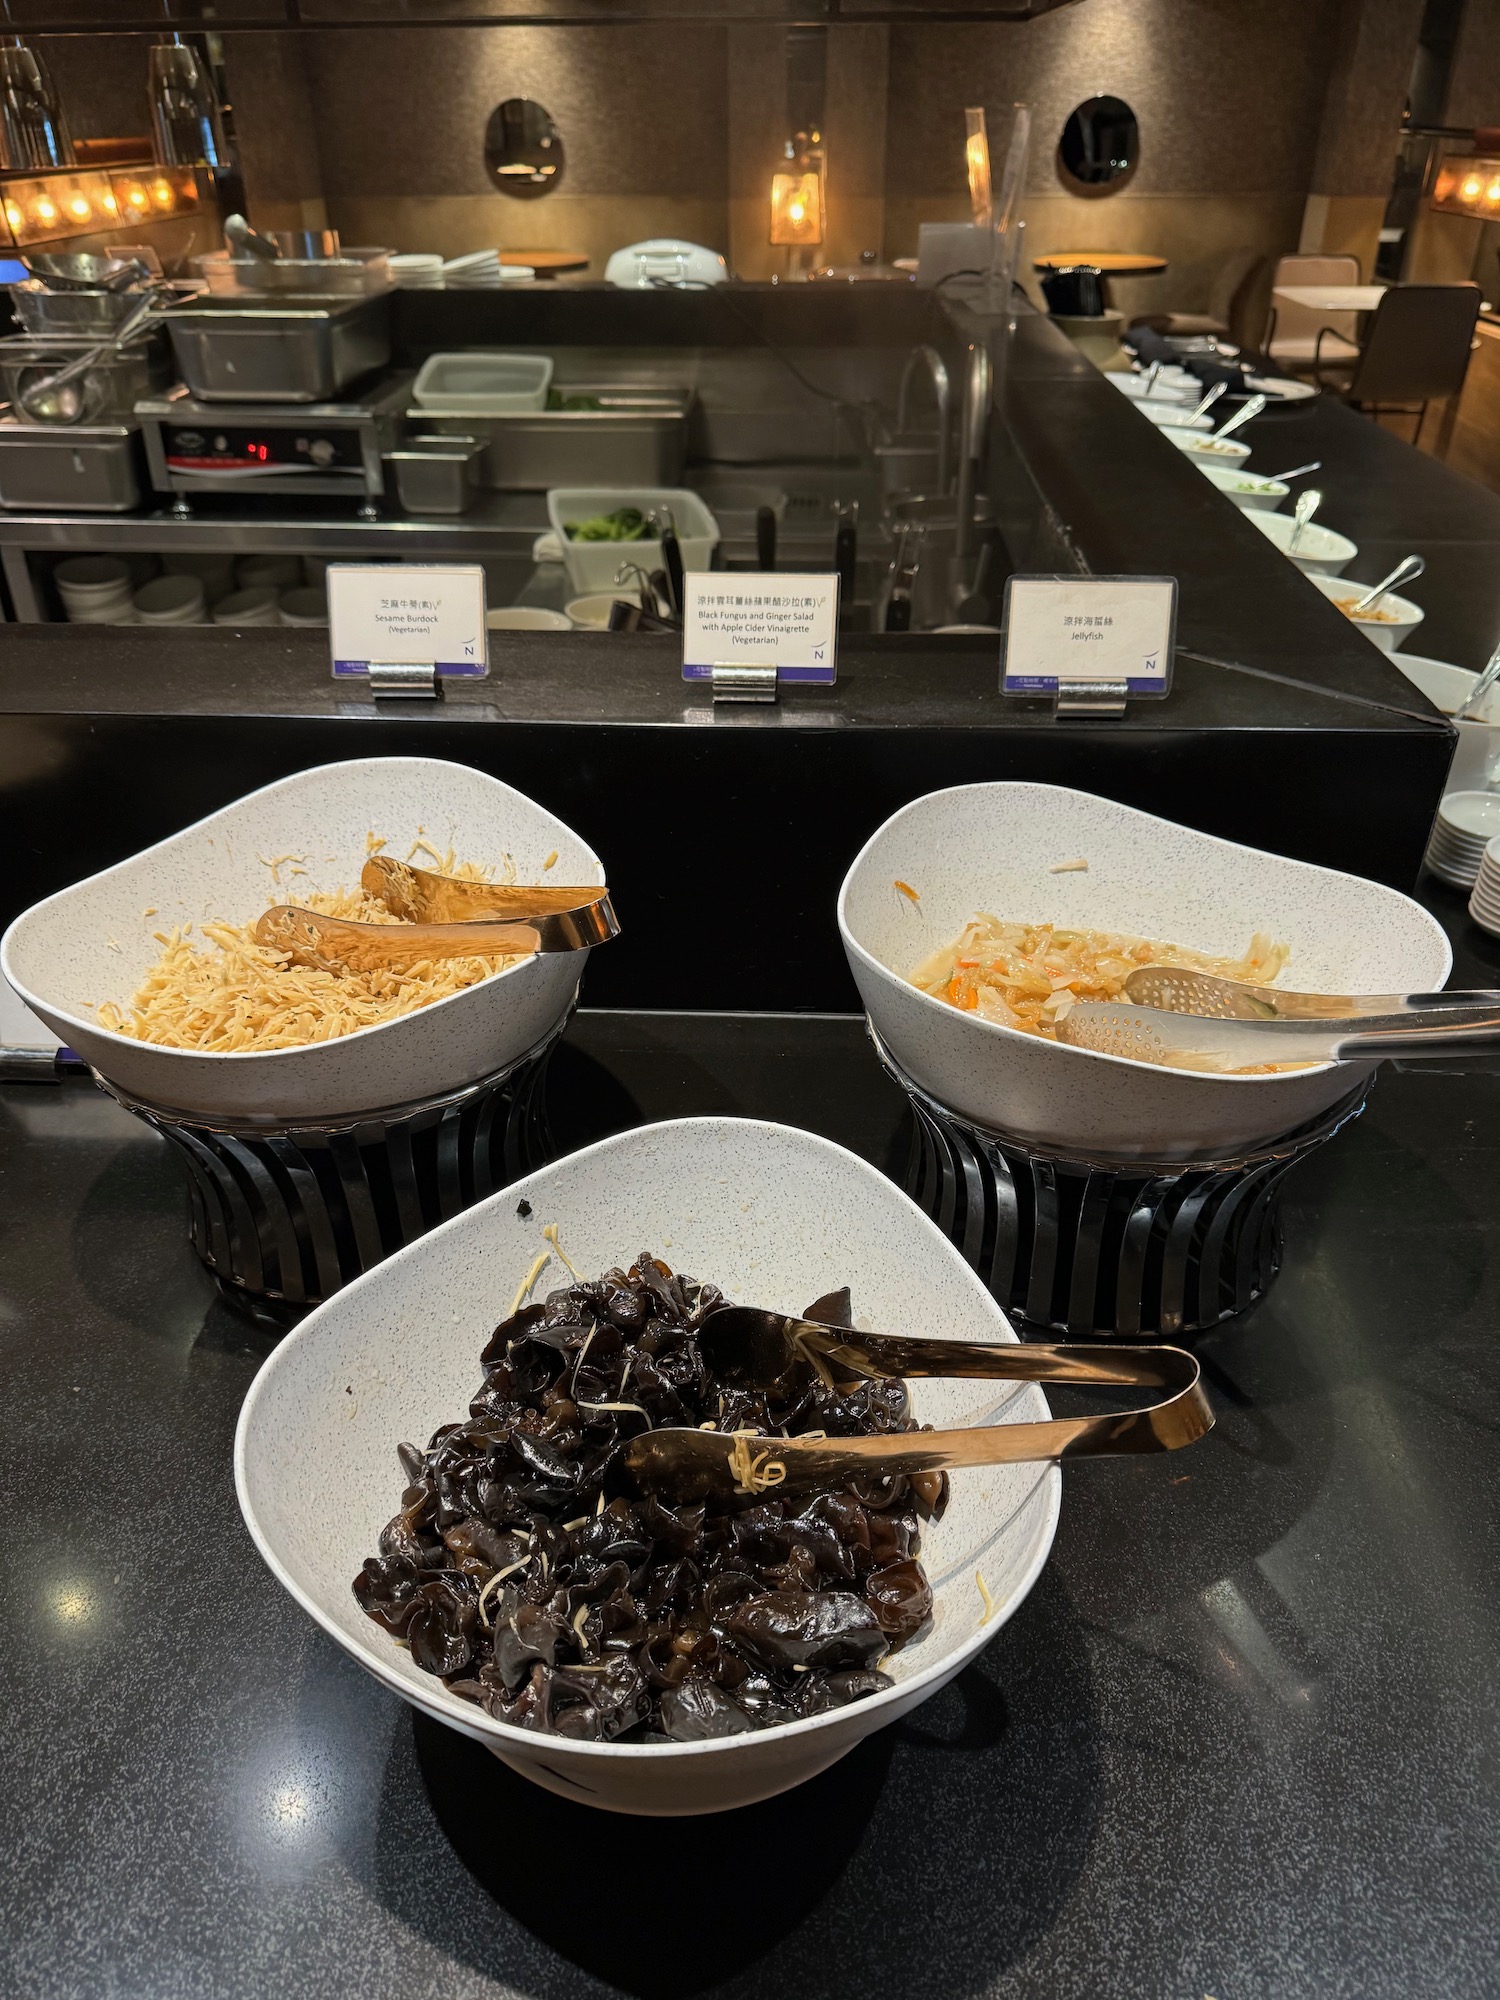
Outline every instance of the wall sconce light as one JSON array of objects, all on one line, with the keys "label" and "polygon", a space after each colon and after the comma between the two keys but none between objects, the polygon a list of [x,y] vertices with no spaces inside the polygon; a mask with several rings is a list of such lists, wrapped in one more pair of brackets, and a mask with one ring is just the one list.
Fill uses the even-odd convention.
[{"label": "wall sconce light", "polygon": [[821,174],[814,168],[803,169],[799,164],[791,170],[773,174],[771,185],[770,243],[776,246],[816,246],[822,243],[824,235],[824,206]]},{"label": "wall sconce light", "polygon": [[[1485,220],[1500,218],[1500,149],[1493,155],[1449,156],[1439,162],[1430,204],[1436,211]],[[1500,139],[1500,133],[1485,132],[1485,140]]]}]

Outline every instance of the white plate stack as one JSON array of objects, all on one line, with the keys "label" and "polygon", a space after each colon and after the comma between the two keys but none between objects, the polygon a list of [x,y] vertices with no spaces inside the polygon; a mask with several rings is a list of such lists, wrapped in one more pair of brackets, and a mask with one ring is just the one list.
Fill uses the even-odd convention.
[{"label": "white plate stack", "polygon": [[1464,791],[1450,794],[1441,800],[1429,840],[1425,858],[1426,866],[1451,885],[1466,889],[1475,884],[1488,845],[1500,832],[1500,792]]},{"label": "white plate stack", "polygon": [[442,267],[443,282],[449,288],[497,288],[509,283],[526,282],[536,275],[531,267],[502,265],[498,250],[483,250],[451,260]]},{"label": "white plate stack", "polygon": [[126,563],[113,555],[71,557],[58,564],[52,573],[69,622],[126,624],[135,622],[130,572]]},{"label": "white plate stack", "polygon": [[183,574],[173,574],[159,577],[142,586],[134,595],[135,622],[145,625],[193,625],[205,622],[207,608],[204,585],[199,577]]},{"label": "white plate stack", "polygon": [[394,283],[398,288],[429,289],[442,289],[444,285],[444,265],[442,257],[436,253],[402,253],[391,256],[388,261],[389,271]]},{"label": "white plate stack", "polygon": [[1482,928],[1493,935],[1500,936],[1500,836],[1486,843],[1468,906],[1471,917]]},{"label": "white plate stack", "polygon": [[281,592],[278,609],[278,618],[281,625],[289,627],[323,627],[329,624],[326,585],[305,585]]},{"label": "white plate stack", "polygon": [[299,587],[304,580],[302,558],[294,554],[256,554],[238,559],[235,568],[236,578],[240,591],[257,590],[267,588],[277,591]]},{"label": "white plate stack", "polygon": [[280,623],[278,589],[270,584],[241,589],[224,598],[214,609],[212,616],[215,625],[234,626],[273,626]]}]

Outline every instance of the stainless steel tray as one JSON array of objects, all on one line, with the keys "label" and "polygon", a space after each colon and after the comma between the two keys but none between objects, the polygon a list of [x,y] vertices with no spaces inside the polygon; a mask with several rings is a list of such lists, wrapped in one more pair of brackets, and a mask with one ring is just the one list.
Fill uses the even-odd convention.
[{"label": "stainless steel tray", "polygon": [[139,424],[64,426],[29,424],[5,416],[0,419],[0,508],[29,511],[56,510],[89,513],[116,513],[133,510],[142,500]]},{"label": "stainless steel tray", "polygon": [[193,395],[211,402],[256,403],[309,403],[330,400],[359,378],[387,365],[390,351],[387,303],[378,298],[248,302],[242,299],[208,297],[166,312],[165,321],[180,372]]},{"label": "stainless steel tray", "polygon": [[[131,417],[136,401],[171,382],[172,376],[168,350],[159,333],[154,332],[132,341],[96,363],[83,379],[84,396],[81,423],[88,424]],[[0,339],[0,376],[6,401],[18,406],[18,392],[28,384],[33,387],[74,360],[98,348],[99,337],[17,335]]]},{"label": "stainless steel tray", "polygon": [[486,448],[479,475],[482,486],[499,491],[543,491],[556,486],[673,486],[681,484],[693,392],[610,384],[555,384],[563,395],[595,397],[603,407],[597,410],[549,410],[499,415],[466,411],[435,412],[415,407],[407,412],[408,424],[431,433],[468,435],[483,440]]}]

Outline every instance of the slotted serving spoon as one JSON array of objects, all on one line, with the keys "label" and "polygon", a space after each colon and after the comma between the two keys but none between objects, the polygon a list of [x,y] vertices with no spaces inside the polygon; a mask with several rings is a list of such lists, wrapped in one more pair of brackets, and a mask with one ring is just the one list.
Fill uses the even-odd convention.
[{"label": "slotted serving spoon", "polygon": [[1212,1067],[1251,1069],[1277,1063],[1313,1064],[1366,1058],[1440,1056],[1493,1048],[1500,1039],[1500,1003],[1447,1006],[1360,1017],[1356,1020],[1207,1018],[1125,1003],[1080,1002],[1057,1021],[1056,1039],[1070,1046],[1156,1064],[1181,1064],[1182,1059],[1208,1058]]},{"label": "slotted serving spoon", "polygon": [[972,1343],[868,1334],[750,1307],[733,1306],[709,1314],[699,1331],[700,1352],[726,1380],[747,1387],[773,1387],[802,1363],[826,1380],[926,1376],[1169,1388],[1172,1394],[1140,1408],[1098,1416],[857,1437],[782,1437],[669,1427],[646,1432],[618,1446],[605,1467],[605,1489],[680,1504],[773,1492],[777,1495],[845,1489],[851,1482],[905,1475],[915,1477],[985,1465],[1175,1450],[1203,1436],[1214,1424],[1195,1357],[1180,1348]]},{"label": "slotted serving spoon", "polygon": [[1466,1009],[1500,1007],[1500,990],[1460,990],[1407,994],[1344,995],[1292,991],[1237,981],[1197,971],[1164,965],[1140,967],[1126,978],[1124,991],[1129,1000],[1143,1006],[1186,1015],[1236,1020],[1353,1020],[1361,1017],[1461,1011]]}]

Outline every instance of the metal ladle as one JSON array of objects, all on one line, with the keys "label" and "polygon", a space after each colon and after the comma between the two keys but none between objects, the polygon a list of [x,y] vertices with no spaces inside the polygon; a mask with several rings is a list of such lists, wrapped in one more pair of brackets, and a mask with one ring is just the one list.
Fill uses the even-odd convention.
[{"label": "metal ladle", "polygon": [[1351,605],[1349,615],[1356,617],[1370,610],[1385,596],[1394,590],[1398,584],[1413,581],[1425,573],[1426,559],[1417,553],[1404,558],[1383,581],[1368,591]]},{"label": "metal ladle", "polygon": [[233,251],[249,253],[263,261],[280,261],[282,253],[278,244],[255,230],[244,215],[236,213],[226,218],[223,227],[224,238]]},{"label": "metal ladle", "polygon": [[650,1430],[617,1446],[604,1469],[606,1491],[656,1496],[668,1502],[727,1501],[750,1494],[841,1490],[853,1482],[902,1476],[918,1479],[956,1468],[1174,1450],[1203,1436],[1214,1423],[1193,1355],[1169,1346],[1131,1348],[1093,1345],[992,1344],[872,1335],[750,1307],[733,1306],[709,1313],[699,1330],[700,1350],[709,1367],[737,1385],[771,1387],[800,1364],[827,1383],[916,1376],[1163,1387],[1173,1393],[1142,1408],[1086,1418],[978,1425],[970,1428],[849,1437],[786,1437],[670,1427]]},{"label": "metal ladle", "polygon": [[56,372],[37,382],[17,384],[16,400],[23,414],[36,422],[69,425],[76,423],[84,415],[87,401],[87,387],[77,386],[93,367],[128,341],[155,309],[158,295],[154,290],[144,296],[141,302],[120,324],[109,338]]},{"label": "metal ladle", "polygon": [[1294,510],[1294,526],[1287,545],[1287,555],[1294,555],[1304,532],[1321,505],[1323,494],[1321,489],[1307,488],[1298,496]]}]

